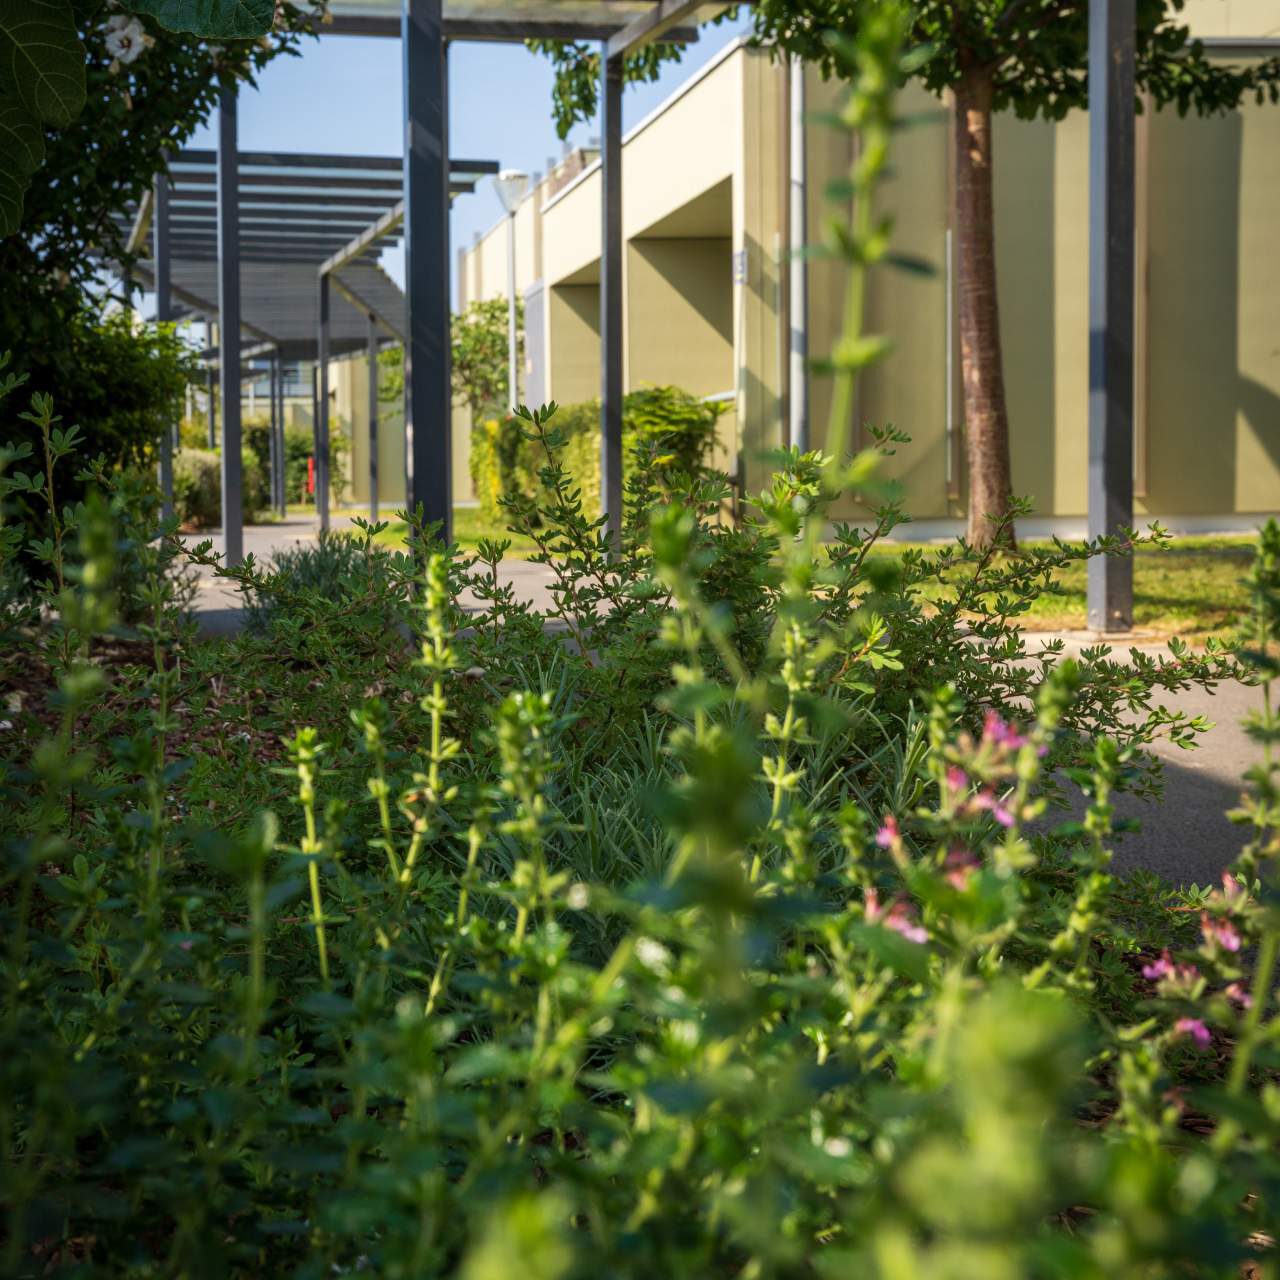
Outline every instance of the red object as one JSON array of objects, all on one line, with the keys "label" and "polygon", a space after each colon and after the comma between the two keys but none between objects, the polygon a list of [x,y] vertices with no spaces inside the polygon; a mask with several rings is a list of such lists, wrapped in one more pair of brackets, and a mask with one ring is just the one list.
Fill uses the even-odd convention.
[{"label": "red object", "polygon": [[315,491],[315,460],[314,456],[308,456],[307,463],[307,491],[308,495],[314,495]]}]

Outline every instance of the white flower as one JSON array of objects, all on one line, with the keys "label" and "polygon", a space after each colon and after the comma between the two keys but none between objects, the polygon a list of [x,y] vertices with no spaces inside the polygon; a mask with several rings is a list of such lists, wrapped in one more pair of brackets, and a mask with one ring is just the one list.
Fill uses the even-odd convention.
[{"label": "white flower", "polygon": [[637,940],[635,951],[636,957],[643,966],[655,971],[662,972],[666,970],[670,957],[669,951],[659,942],[651,938],[643,937]]},{"label": "white flower", "polygon": [[118,64],[127,65],[135,61],[143,51],[154,43],[153,38],[147,34],[140,19],[123,14],[114,14],[108,18],[104,28],[106,33],[105,46],[107,51]]},{"label": "white flower", "polygon": [[587,885],[579,882],[572,885],[569,889],[567,895],[567,904],[570,909],[577,911],[586,909],[589,903],[589,890]]}]

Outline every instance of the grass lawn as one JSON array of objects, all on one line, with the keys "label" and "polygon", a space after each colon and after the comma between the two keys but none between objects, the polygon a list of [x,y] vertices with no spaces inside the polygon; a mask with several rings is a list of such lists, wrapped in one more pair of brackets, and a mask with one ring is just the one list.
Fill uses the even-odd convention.
[{"label": "grass lawn", "polygon": [[[494,540],[504,539],[512,543],[505,556],[512,559],[525,559],[537,549],[532,540],[506,531],[500,524],[487,520],[478,507],[455,507],[453,514],[453,538],[463,552],[474,554],[482,537]],[[397,550],[403,549],[406,531],[405,523],[394,518],[393,511],[389,509],[379,517],[389,525],[377,538],[379,544]],[[367,518],[367,508],[343,508],[334,510],[333,516],[336,521],[356,516]],[[298,511],[310,511],[310,507],[299,507]]]},{"label": "grass lawn", "polygon": [[[1230,631],[1248,605],[1245,581],[1257,544],[1256,535],[1176,536],[1169,551],[1140,549],[1135,556],[1135,629],[1163,636],[1177,635],[1195,642]],[[1023,621],[1032,630],[1083,630],[1086,620],[1086,570],[1083,563],[1060,572],[1052,591],[1043,595]],[[507,532],[485,518],[477,507],[458,507],[454,513],[454,537],[463,551],[474,552],[481,537],[510,539],[509,559],[525,559],[536,549],[531,540]],[[393,548],[403,546],[405,525],[393,519],[378,541]],[[915,544],[884,542],[885,552],[897,552]],[[364,512],[354,508],[335,512],[335,516],[360,515]]]},{"label": "grass lawn", "polygon": [[[1231,631],[1248,606],[1246,579],[1257,547],[1257,535],[1174,536],[1170,550],[1138,549],[1134,559],[1135,630],[1196,641]],[[1086,566],[1082,563],[1059,571],[1052,590],[1042,595],[1030,611],[1022,617],[1022,625],[1031,630],[1074,630],[1086,627]],[[1033,540],[1022,545],[1037,546]]]}]

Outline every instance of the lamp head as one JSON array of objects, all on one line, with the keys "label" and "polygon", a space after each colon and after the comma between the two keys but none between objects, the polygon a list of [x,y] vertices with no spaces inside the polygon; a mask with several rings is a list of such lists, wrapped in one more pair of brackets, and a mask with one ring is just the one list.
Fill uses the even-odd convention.
[{"label": "lamp head", "polygon": [[504,169],[494,178],[494,185],[500,201],[506,213],[513,214],[528,191],[530,179],[526,172],[515,169]]}]

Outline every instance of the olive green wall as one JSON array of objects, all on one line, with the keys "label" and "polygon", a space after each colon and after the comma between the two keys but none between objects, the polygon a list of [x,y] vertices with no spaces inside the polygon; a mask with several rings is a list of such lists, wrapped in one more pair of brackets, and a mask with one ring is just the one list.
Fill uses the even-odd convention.
[{"label": "olive green wall", "polygon": [[[347,437],[349,448],[343,495],[343,504],[361,507],[367,505],[369,498],[368,469],[369,465],[368,358],[360,356],[336,360],[330,367],[331,403],[331,430],[341,430]],[[399,406],[382,404],[379,419],[379,511],[388,516],[405,501],[405,450],[403,414]],[[459,462],[465,470],[467,443],[465,439],[455,441],[455,461],[454,472],[455,500],[466,500],[470,491],[469,476],[459,476]],[[465,479],[465,487],[459,491],[459,479]]]},{"label": "olive green wall", "polygon": [[1147,434],[1148,510],[1154,513],[1266,512],[1280,507],[1280,254],[1277,250],[1280,201],[1280,107],[1250,105],[1226,117],[1180,119],[1171,112],[1158,113],[1151,122],[1150,327],[1149,416]]},{"label": "olive green wall", "polygon": [[547,333],[548,363],[548,395],[558,403],[569,404],[597,398],[600,393],[599,285],[595,284],[554,285],[548,292]]},{"label": "olive green wall", "polygon": [[[728,226],[723,237],[636,239],[627,248],[627,386],[674,385],[700,397],[733,390],[735,376],[733,330],[732,241]],[[731,413],[720,418],[714,461],[721,468],[731,469],[738,446],[735,417]]]},{"label": "olive green wall", "polygon": [[742,123],[737,181],[733,190],[735,275],[734,312],[740,447],[739,477],[748,493],[766,484],[768,467],[763,455],[785,443],[784,396],[787,363],[783,233],[787,192],[783,145],[786,125],[784,79],[779,66],[760,53],[744,52],[742,67]]},{"label": "olive green wall", "polygon": [[[869,423],[894,426],[911,436],[910,444],[897,446],[886,471],[904,486],[907,510],[919,518],[947,516],[945,473],[946,276],[945,257],[948,198],[947,173],[948,128],[937,100],[915,87],[906,89],[900,100],[900,113],[920,116],[922,122],[897,134],[891,173],[878,194],[879,212],[892,217],[894,251],[931,265],[929,275],[884,265],[874,273],[868,284],[865,333],[890,335],[895,348],[864,380],[858,399],[858,429]],[[855,438],[870,443],[863,430]]]}]

